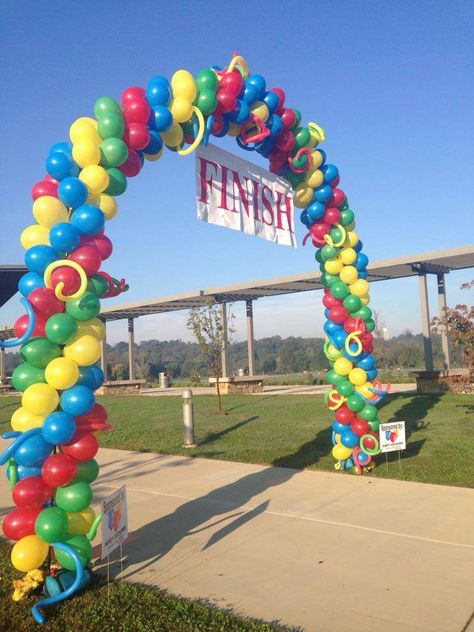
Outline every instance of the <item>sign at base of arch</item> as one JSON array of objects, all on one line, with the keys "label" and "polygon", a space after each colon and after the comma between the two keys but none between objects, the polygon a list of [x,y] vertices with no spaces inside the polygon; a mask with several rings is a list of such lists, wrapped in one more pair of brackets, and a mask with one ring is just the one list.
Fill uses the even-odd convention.
[{"label": "sign at base of arch", "polygon": [[15,542],[10,557],[15,569],[28,574],[55,561],[55,574],[45,583],[48,597],[34,605],[32,612],[37,622],[44,623],[43,607],[72,596],[89,583],[92,546],[100,521],[93,509],[91,483],[99,476],[97,432],[110,429],[105,408],[95,400],[95,392],[105,380],[98,364],[106,328],[99,318],[102,299],[119,295],[128,288],[125,279],[114,279],[103,267],[114,248],[104,229],[118,211],[117,198],[125,192],[130,179],[138,175],[146,162],[157,162],[166,150],[184,156],[207,144],[210,137],[233,136],[244,151],[255,151],[269,160],[270,171],[290,183],[307,234],[302,243],[313,244],[324,288],[325,334],[324,352],[330,364],[325,400],[333,418],[332,451],[336,468],[359,474],[372,468],[379,453],[377,404],[389,392],[377,380],[372,333],[375,327],[369,305],[368,260],[355,228],[355,216],[341,187],[338,168],[328,161],[320,145],[324,140],[323,128],[314,123],[302,124],[300,110],[287,106],[285,92],[279,87],[270,88],[261,74],[251,73],[244,58],[235,54],[227,67],[209,66],[194,76],[187,70],[178,70],[170,79],[155,75],[145,87],[129,87],[122,93],[121,104],[110,97],[100,97],[94,105],[94,116],[79,117],[69,128],[69,140],[53,144],[46,159],[46,176],[32,187],[34,221],[20,234],[28,272],[20,279],[19,288],[27,313],[14,323],[15,339],[0,343],[2,347],[19,345],[23,363],[13,372],[12,385],[22,393],[21,404],[11,417],[12,431],[3,436],[13,441],[0,458],[0,464],[5,464],[15,507],[3,521],[3,534]]}]

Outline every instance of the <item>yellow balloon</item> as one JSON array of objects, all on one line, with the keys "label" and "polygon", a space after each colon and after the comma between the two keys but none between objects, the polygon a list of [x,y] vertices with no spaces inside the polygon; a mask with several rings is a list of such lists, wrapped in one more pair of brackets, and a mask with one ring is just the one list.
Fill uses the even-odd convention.
[{"label": "yellow balloon", "polygon": [[172,147],[176,147],[182,143],[184,137],[183,130],[177,122],[173,122],[173,124],[169,130],[160,134],[166,146]]},{"label": "yellow balloon", "polygon": [[77,334],[75,340],[82,336],[86,335],[91,335],[99,341],[105,340],[106,331],[104,323],[98,318],[94,318],[86,321],[77,321],[78,329]]},{"label": "yellow balloon", "polygon": [[294,199],[294,205],[298,208],[304,208],[310,203],[313,198],[314,192],[313,188],[309,186],[304,182],[302,182],[295,188]]},{"label": "yellow balloon", "polygon": [[86,139],[75,142],[72,149],[72,155],[76,163],[82,168],[86,167],[89,165],[98,165],[100,161],[101,157],[99,146],[88,138]]},{"label": "yellow balloon", "polygon": [[74,143],[88,139],[98,145],[103,141],[97,130],[98,125],[95,119],[88,117],[81,117],[74,122],[71,126],[69,132],[70,139]]},{"label": "yellow balloon", "polygon": [[45,542],[35,535],[29,535],[20,539],[14,546],[11,552],[11,560],[12,564],[17,570],[25,573],[38,568],[45,562],[49,552],[49,544]]},{"label": "yellow balloon", "polygon": [[58,199],[52,196],[41,196],[34,201],[33,208],[33,215],[38,223],[42,226],[48,229],[52,228],[56,224],[60,222],[69,222],[69,212],[65,205]]},{"label": "yellow balloon", "polygon": [[172,114],[175,121],[179,123],[184,123],[190,120],[193,114],[193,103],[183,96],[176,96],[172,101],[169,108]]},{"label": "yellow balloon", "polygon": [[369,288],[369,283],[364,279],[357,279],[354,283],[350,284],[350,292],[355,295],[359,297],[364,297],[368,294]]},{"label": "yellow balloon", "polygon": [[344,357],[340,357],[335,361],[334,366],[334,371],[339,375],[344,376],[349,375],[354,365],[348,359]]},{"label": "yellow balloon", "polygon": [[324,161],[324,157],[321,151],[317,150],[312,152],[311,153],[311,158],[312,160],[311,169],[316,169],[322,165]]},{"label": "yellow balloon", "polygon": [[341,259],[343,261],[344,265],[349,265],[353,264],[356,260],[357,259],[357,255],[356,251],[352,248],[343,248],[340,253]]},{"label": "yellow balloon", "polygon": [[96,517],[95,513],[91,506],[90,506],[80,512],[67,512],[68,528],[68,533],[72,535],[87,535]]},{"label": "yellow balloon", "polygon": [[67,357],[60,357],[54,359],[47,364],[45,371],[45,377],[48,384],[54,388],[59,390],[63,390],[71,388],[76,383],[79,378],[79,369],[77,363]]},{"label": "yellow balloon", "polygon": [[341,281],[347,284],[351,284],[356,282],[358,278],[358,269],[353,266],[344,266],[340,272],[339,276]]},{"label": "yellow balloon", "polygon": [[31,413],[23,407],[19,407],[13,414],[11,418],[11,425],[13,430],[19,432],[24,432],[28,430],[42,426],[45,417],[40,415],[36,415]]},{"label": "yellow balloon", "polygon": [[306,176],[305,179],[308,185],[314,188],[319,187],[324,181],[324,174],[318,169],[311,169],[311,167]]},{"label": "yellow balloon", "polygon": [[89,165],[82,169],[80,173],[79,178],[86,186],[89,192],[93,195],[98,195],[104,192],[109,184],[109,176],[106,170],[102,166],[96,165]]},{"label": "yellow balloon", "polygon": [[360,299],[363,304],[364,305],[368,305],[370,302],[370,297],[368,295],[360,297]]},{"label": "yellow balloon", "polygon": [[361,386],[366,383],[367,379],[367,373],[362,369],[356,367],[351,370],[349,374],[349,381],[356,386]]},{"label": "yellow balloon", "polygon": [[197,89],[193,75],[188,70],[181,69],[174,73],[171,80],[171,85],[174,96],[183,96],[189,101],[193,102],[196,98],[197,94]]},{"label": "yellow balloon", "polygon": [[101,209],[104,214],[106,220],[110,220],[114,218],[117,213],[118,209],[118,205],[116,200],[113,196],[103,193],[99,195],[89,195],[88,199],[88,203],[93,205]]},{"label": "yellow balloon", "polygon": [[344,247],[355,247],[359,241],[359,239],[358,234],[354,231],[347,231],[346,234],[346,241],[344,245]]},{"label": "yellow balloon", "polygon": [[354,231],[356,225],[355,221],[353,221],[345,227],[346,229],[346,231]]},{"label": "yellow balloon", "polygon": [[24,229],[20,236],[20,240],[22,247],[26,250],[34,246],[39,245],[50,245],[49,238],[49,229],[39,224],[33,224]]},{"label": "yellow balloon", "polygon": [[21,401],[23,407],[31,414],[45,417],[55,410],[59,403],[59,396],[57,391],[48,384],[38,383],[30,386],[24,391]]},{"label": "yellow balloon", "polygon": [[325,269],[326,272],[333,275],[338,275],[342,270],[344,266],[343,262],[338,258],[331,260],[327,260],[324,265]]},{"label": "yellow balloon", "polygon": [[89,334],[85,334],[77,338],[65,346],[63,351],[65,358],[76,363],[80,366],[89,366],[97,362],[101,355],[101,346],[97,338]]},{"label": "yellow balloon", "polygon": [[327,348],[328,353],[332,359],[336,358],[336,359],[340,358],[343,354],[343,352],[338,349],[333,345],[329,344]]},{"label": "yellow balloon", "polygon": [[149,161],[157,161],[162,157],[163,153],[163,148],[156,154],[143,154],[146,160],[147,159]]},{"label": "yellow balloon", "polygon": [[374,396],[374,393],[368,389],[374,388],[373,384],[369,381],[366,382],[366,383],[356,387],[356,391],[362,395],[363,396],[369,399]]},{"label": "yellow balloon", "polygon": [[256,115],[257,117],[263,121],[266,121],[268,118],[270,113],[268,107],[264,102],[260,101],[256,101],[254,105],[251,108],[252,113]]},{"label": "yellow balloon", "polygon": [[346,447],[339,443],[335,444],[332,449],[332,454],[335,459],[338,460],[345,460],[349,458],[352,454],[354,449]]}]

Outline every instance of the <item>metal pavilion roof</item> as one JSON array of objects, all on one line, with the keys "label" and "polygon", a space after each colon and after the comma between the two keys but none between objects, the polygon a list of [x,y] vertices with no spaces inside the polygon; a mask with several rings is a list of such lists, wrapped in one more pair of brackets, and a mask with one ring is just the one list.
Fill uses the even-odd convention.
[{"label": "metal pavilion roof", "polygon": [[6,264],[4,265],[0,265],[0,307],[8,301],[16,294],[19,280],[27,270],[26,266],[22,265],[10,265]]}]

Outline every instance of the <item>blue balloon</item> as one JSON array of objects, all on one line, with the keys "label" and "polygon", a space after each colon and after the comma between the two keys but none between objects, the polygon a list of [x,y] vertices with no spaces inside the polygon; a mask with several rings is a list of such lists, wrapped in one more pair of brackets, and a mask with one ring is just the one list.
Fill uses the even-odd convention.
[{"label": "blue balloon", "polygon": [[375,359],[373,355],[369,354],[362,354],[360,358],[357,362],[357,366],[365,371],[369,371],[373,369],[375,365]]},{"label": "blue balloon", "polygon": [[336,347],[339,348],[343,347],[344,344],[348,334],[341,328],[333,333],[332,335],[333,343],[334,341]]},{"label": "blue balloon", "polygon": [[259,99],[263,97],[265,93],[266,88],[266,84],[265,80],[263,76],[258,74],[252,74],[247,80],[247,84],[252,86],[256,89],[257,93],[257,98]]},{"label": "blue balloon", "polygon": [[307,209],[305,209],[301,212],[300,217],[300,219],[301,223],[305,225],[308,228],[310,228],[312,224],[311,223],[309,219]]},{"label": "blue balloon", "polygon": [[80,377],[76,383],[76,385],[83,385],[94,391],[102,386],[104,379],[104,374],[100,367],[96,365],[85,367],[79,367],[79,373]]},{"label": "blue balloon", "polygon": [[43,276],[46,269],[52,262],[60,259],[59,253],[51,247],[46,245],[36,245],[26,251],[24,260],[26,265],[31,271]]},{"label": "blue balloon", "polygon": [[324,204],[318,201],[314,201],[307,207],[308,217],[311,222],[314,223],[324,215],[326,208]]},{"label": "blue balloon", "polygon": [[88,191],[85,185],[79,178],[73,177],[67,177],[59,183],[58,190],[58,197],[67,207],[75,209],[85,203],[88,197]]},{"label": "blue balloon", "polygon": [[53,248],[61,252],[66,252],[68,253],[74,251],[80,244],[81,233],[77,227],[69,223],[61,222],[52,227],[49,234],[50,243]]},{"label": "blue balloon", "polygon": [[346,426],[345,430],[341,435],[341,442],[345,447],[352,448],[356,446],[359,442],[359,438],[351,429]]},{"label": "blue balloon", "polygon": [[269,109],[270,113],[272,113],[275,111],[279,104],[279,98],[277,94],[273,92],[270,91],[265,94],[263,98],[263,102],[266,104]]},{"label": "blue balloon", "polygon": [[45,441],[41,434],[35,434],[24,441],[15,452],[15,459],[18,464],[27,467],[40,467],[52,451],[52,445]]},{"label": "blue balloon", "polygon": [[159,132],[164,132],[170,129],[173,123],[173,117],[170,111],[167,107],[162,105],[152,107],[154,114],[154,125],[155,129]]},{"label": "blue balloon", "polygon": [[28,467],[20,465],[18,465],[17,470],[19,480],[23,480],[25,478],[32,477],[41,476],[41,468],[33,467]]},{"label": "blue balloon", "polygon": [[326,183],[332,182],[339,175],[339,171],[338,168],[334,165],[330,164],[327,164],[323,166],[322,165],[321,170],[324,175],[324,178]]},{"label": "blue balloon", "polygon": [[149,130],[150,140],[149,144],[147,145],[143,151],[144,154],[154,155],[159,153],[163,147],[163,142],[161,137],[157,131],[153,130]]},{"label": "blue balloon", "polygon": [[342,424],[336,420],[335,420],[332,425],[333,431],[338,434],[342,434],[344,432],[348,429],[348,426],[343,424]]},{"label": "blue balloon", "polygon": [[367,371],[367,377],[370,381],[376,378],[378,374],[378,373],[377,369],[374,369]]},{"label": "blue balloon", "polygon": [[18,288],[20,292],[24,297],[28,297],[31,292],[36,289],[45,287],[43,276],[41,276],[34,272],[28,272],[22,276],[19,282]]},{"label": "blue balloon", "polygon": [[359,252],[355,263],[355,267],[360,271],[366,268],[369,262],[368,256],[361,252]]},{"label": "blue balloon", "polygon": [[283,129],[283,123],[281,118],[278,114],[274,114],[267,120],[266,124],[271,130],[271,137],[277,137]]},{"label": "blue balloon", "polygon": [[329,320],[324,324],[323,330],[329,335],[334,335],[334,333],[342,331],[342,326]]},{"label": "blue balloon", "polygon": [[368,275],[368,271],[366,270],[360,270],[358,276],[360,277],[358,278],[366,279]]},{"label": "blue balloon", "polygon": [[151,107],[158,106],[167,106],[171,100],[172,92],[168,81],[165,77],[159,76],[154,76],[149,82],[146,92],[146,97]]},{"label": "blue balloon", "polygon": [[229,127],[229,122],[227,118],[225,116],[223,123],[224,123],[223,126],[222,130],[218,133],[212,134],[216,137],[223,137],[227,135]]},{"label": "blue balloon", "polygon": [[243,92],[242,96],[240,98],[250,105],[254,103],[254,102],[258,100],[259,93],[256,87],[246,82]]},{"label": "blue balloon", "polygon": [[354,247],[353,249],[358,253],[362,250],[363,246],[363,244],[360,240]]},{"label": "blue balloon", "polygon": [[50,148],[49,153],[57,153],[55,152],[63,153],[68,156],[72,156],[72,147],[69,143],[65,142],[60,142],[56,143]]},{"label": "blue balloon", "polygon": [[71,157],[64,153],[56,151],[57,152],[50,153],[46,161],[46,169],[49,175],[60,182],[67,177],[77,177],[81,171],[78,166]]},{"label": "blue balloon", "polygon": [[319,202],[324,203],[328,201],[332,196],[333,192],[332,188],[329,185],[325,184],[315,189],[315,200]]},{"label": "blue balloon", "polygon": [[85,386],[81,385],[76,385],[69,389],[63,391],[60,398],[60,404],[63,411],[73,416],[80,416],[85,414],[91,410],[95,402],[95,397],[93,391]]},{"label": "blue balloon", "polygon": [[71,220],[71,224],[77,228],[81,233],[82,235],[91,236],[96,234],[104,227],[105,221],[104,213],[98,208],[89,204],[83,204],[72,213]]},{"label": "blue balloon", "polygon": [[247,122],[250,116],[250,105],[245,101],[241,99],[237,99],[237,107],[231,112],[226,116],[229,120],[239,125]]},{"label": "blue balloon", "polygon": [[70,441],[76,432],[76,424],[74,419],[71,415],[60,411],[56,411],[47,416],[43,423],[41,430],[43,438],[51,445],[59,445]]}]

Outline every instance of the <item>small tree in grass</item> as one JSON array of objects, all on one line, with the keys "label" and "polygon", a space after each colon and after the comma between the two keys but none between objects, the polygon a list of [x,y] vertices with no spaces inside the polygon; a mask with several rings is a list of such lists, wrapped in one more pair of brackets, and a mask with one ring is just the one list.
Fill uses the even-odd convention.
[{"label": "small tree in grass", "polygon": [[[474,305],[469,306],[465,304],[458,304],[453,308],[446,308],[441,316],[432,318],[432,329],[434,333],[440,333],[444,331],[451,338],[453,346],[460,348],[463,356],[464,365],[469,369],[470,376],[474,375]],[[474,287],[474,281],[472,281],[461,285],[461,289],[468,290]]]},{"label": "small tree in grass", "polygon": [[205,359],[210,373],[216,380],[216,388],[219,413],[223,413],[219,379],[222,371],[222,353],[224,346],[228,344],[231,336],[235,331],[232,326],[233,314],[228,314],[228,322],[226,328],[221,309],[221,305],[210,299],[205,306],[198,308],[194,308],[190,311],[187,322],[187,328],[193,333],[199,345],[201,352]]}]

